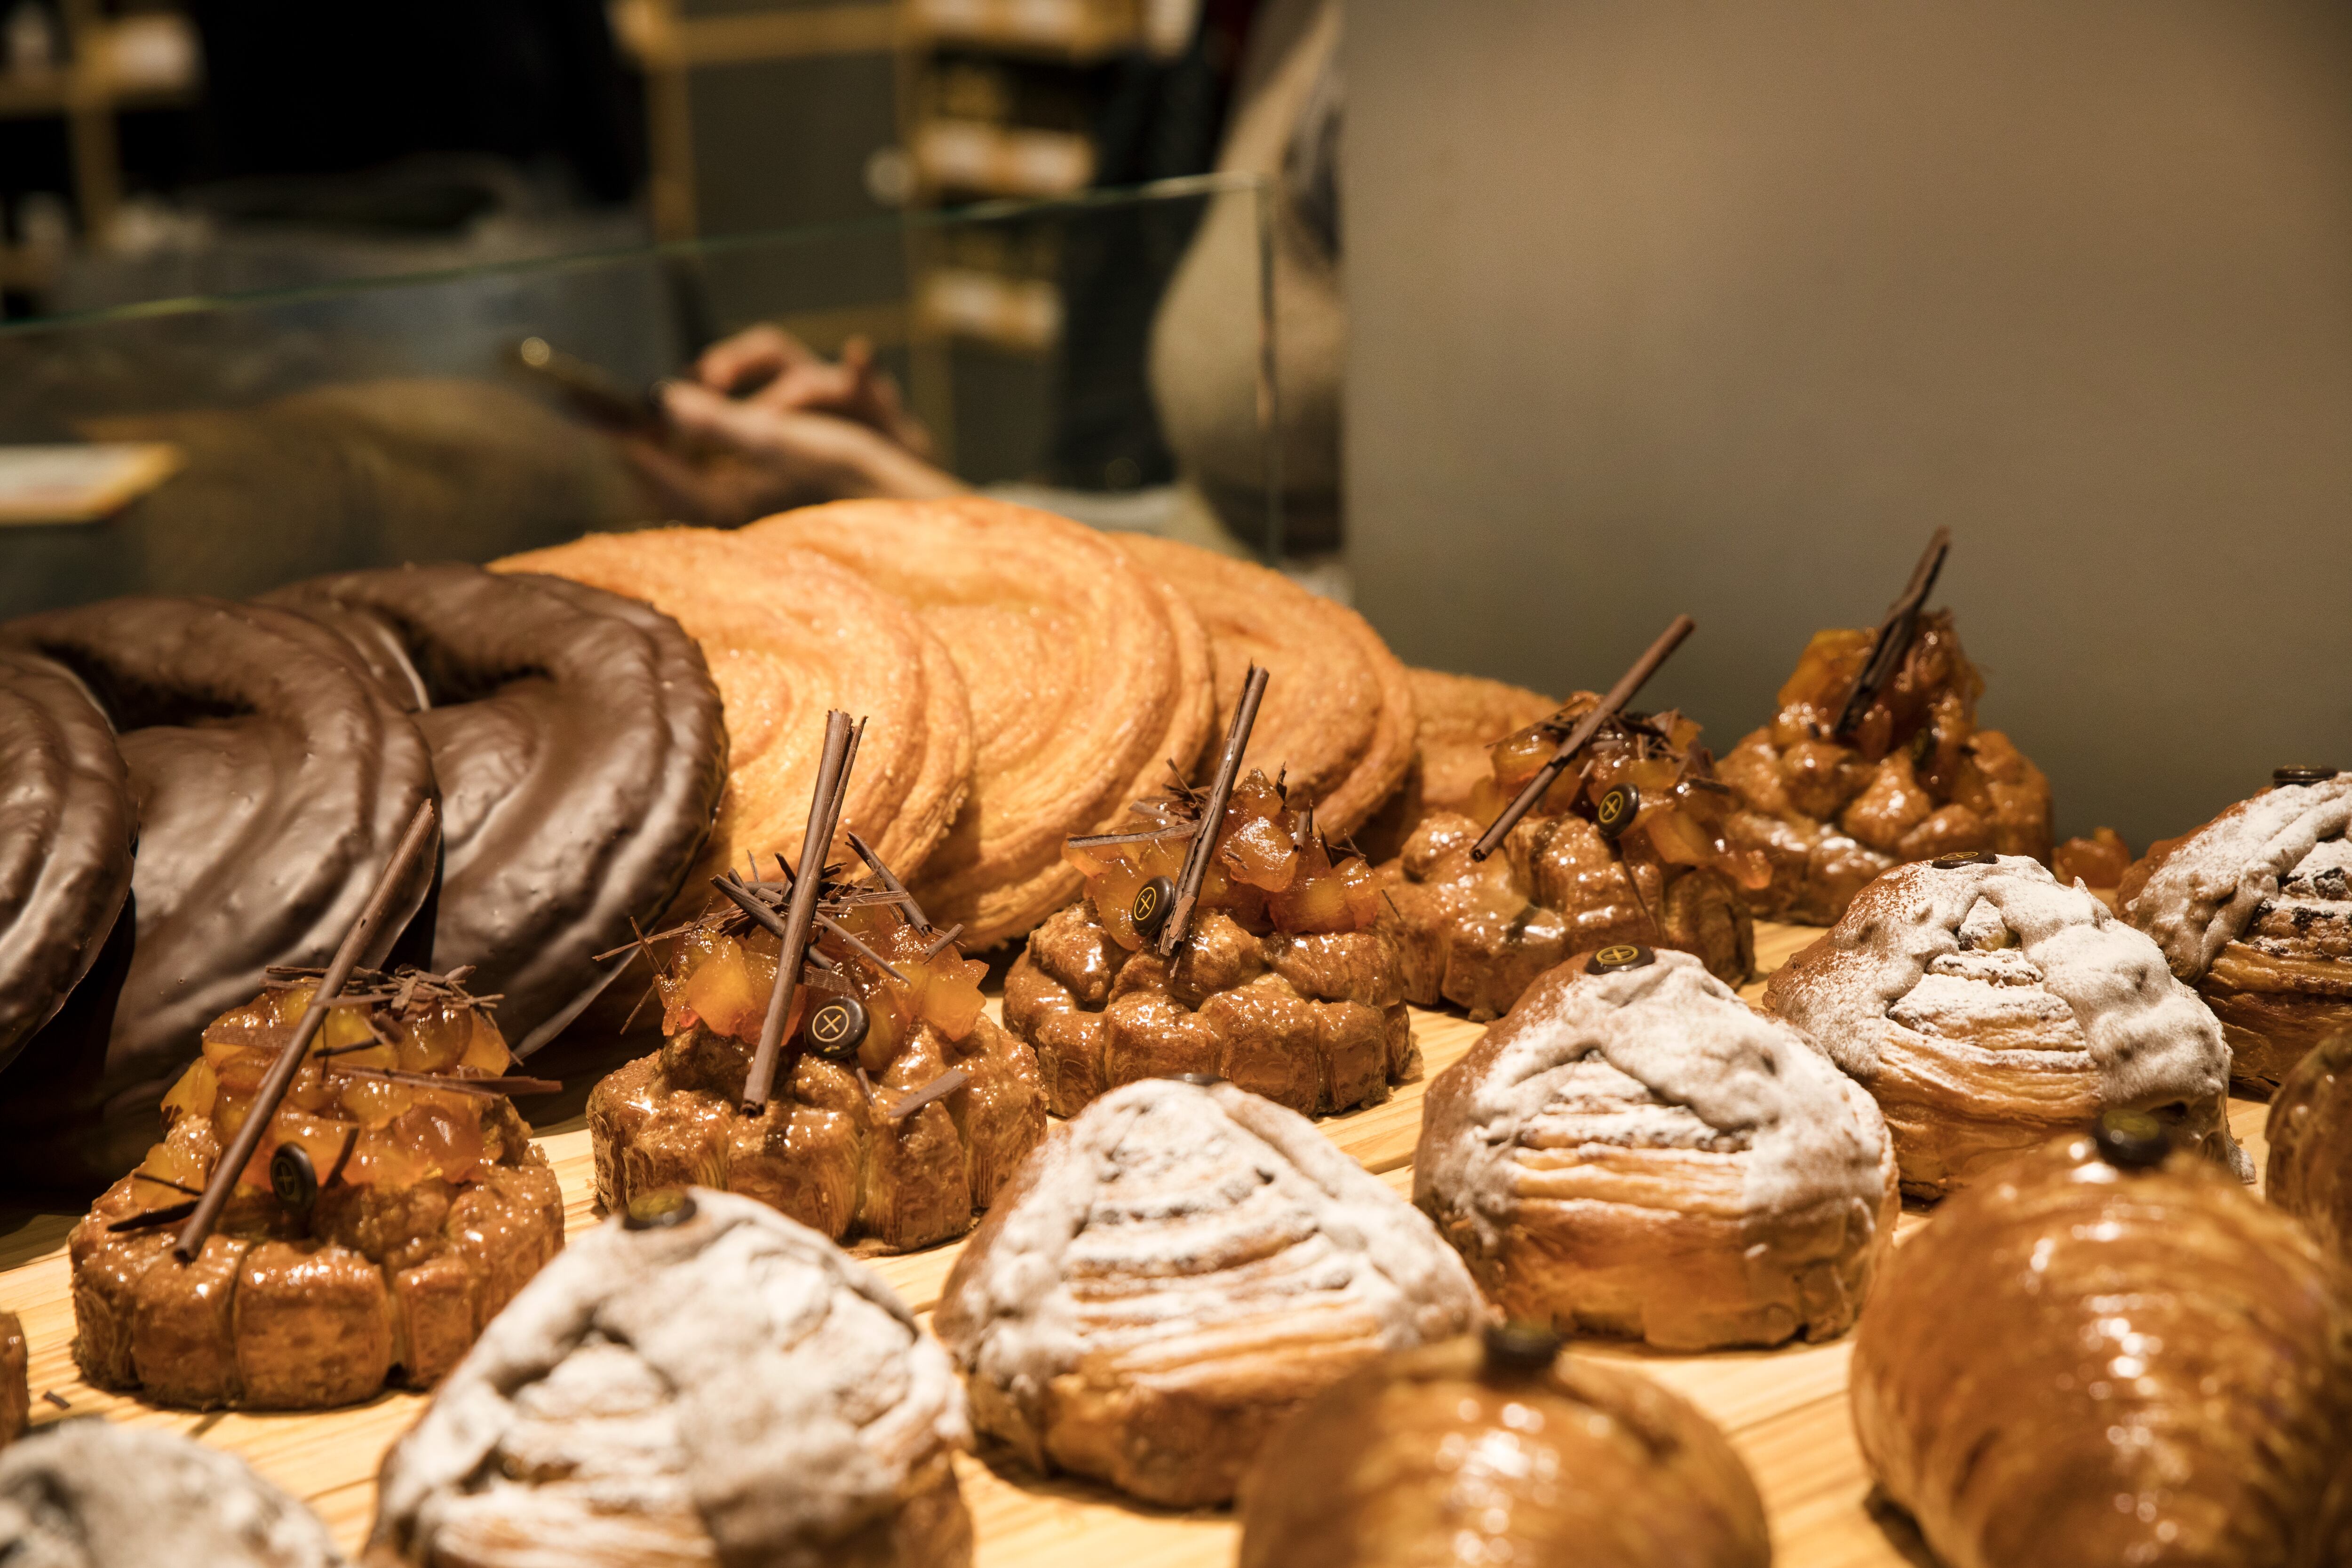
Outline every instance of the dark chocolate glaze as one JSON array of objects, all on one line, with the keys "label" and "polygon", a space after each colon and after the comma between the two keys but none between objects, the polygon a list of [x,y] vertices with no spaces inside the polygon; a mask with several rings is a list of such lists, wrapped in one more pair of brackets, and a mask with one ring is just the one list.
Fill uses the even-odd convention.
[{"label": "dark chocolate glaze", "polygon": [[309,613],[343,636],[390,691],[423,705],[415,719],[430,746],[444,803],[444,861],[431,948],[434,967],[476,966],[468,989],[503,996],[497,1013],[503,1033],[521,1050],[558,1030],[614,970],[592,956],[631,942],[634,921],[647,931],[678,890],[712,828],[725,779],[727,741],[719,697],[696,644],[668,617],[637,602],[551,576],[494,574],[468,565],[430,565],[337,574],[288,586],[263,601]]},{"label": "dark chocolate glaze", "polygon": [[[26,617],[0,626],[0,647],[47,655],[79,676],[112,724],[140,814],[132,882],[133,946],[110,996],[77,996],[0,1078],[0,1170],[16,1184],[65,1192],[100,1187],[137,1163],[159,1131],[156,1105],[175,1077],[198,1054],[202,1029],[221,1013],[257,995],[270,964],[324,964],[358,915],[392,849],[419,805],[436,793],[425,739],[331,632],[292,612],[199,598],[138,596]],[[429,871],[403,891],[364,963],[380,963],[426,894]]]},{"label": "dark chocolate glaze", "polygon": [[64,667],[35,655],[0,651],[0,1066],[5,1066],[54,1015],[93,963],[130,891],[138,819],[131,784],[110,724],[87,690]]}]

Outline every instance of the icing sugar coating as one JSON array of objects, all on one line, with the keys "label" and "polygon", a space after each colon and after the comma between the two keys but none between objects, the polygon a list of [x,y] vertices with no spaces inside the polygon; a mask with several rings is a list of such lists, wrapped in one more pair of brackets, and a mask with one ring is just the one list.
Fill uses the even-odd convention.
[{"label": "icing sugar coating", "polygon": [[2224,946],[2242,936],[2264,900],[2278,894],[2281,879],[2299,866],[2322,840],[2339,838],[2352,823],[2352,774],[2312,784],[2279,786],[2239,803],[2179,844],[2125,907],[2128,920],[2156,941],[2175,974],[2191,982],[2204,975]]},{"label": "icing sugar coating", "polygon": [[1885,1197],[1886,1132],[1875,1112],[1858,1112],[1843,1074],[1793,1027],[1756,1013],[1691,954],[1661,951],[1647,967],[1609,973],[1582,973],[1563,965],[1540,981],[1488,1036],[1496,1047],[1458,1089],[1432,1089],[1449,1102],[1427,1120],[1414,1164],[1428,1198],[1466,1216],[1483,1247],[1499,1248],[1519,1208],[1523,1149],[1598,1143],[1633,1149],[1696,1149],[1743,1155],[1739,1207],[1751,1217],[1859,1203],[1866,1218]]},{"label": "icing sugar coating", "polygon": [[677,1225],[633,1230],[614,1218],[573,1242],[497,1318],[384,1462],[373,1545],[408,1562],[433,1561],[439,1538],[471,1544],[530,1538],[548,1561],[630,1560],[615,1534],[642,1531],[674,1550],[715,1550],[720,1563],[802,1563],[868,1560],[842,1544],[943,1485],[953,1499],[949,1454],[969,1439],[962,1394],[944,1352],[918,1331],[907,1308],[879,1279],[815,1233],[751,1199],[694,1188],[695,1215]]},{"label": "icing sugar coating", "polygon": [[41,1568],[112,1568],[124,1564],[201,1563],[205,1568],[340,1568],[345,1562],[321,1522],[298,1501],[258,1476],[235,1456],[173,1433],[121,1426],[94,1417],[63,1422],[11,1447],[0,1458],[0,1558]]}]

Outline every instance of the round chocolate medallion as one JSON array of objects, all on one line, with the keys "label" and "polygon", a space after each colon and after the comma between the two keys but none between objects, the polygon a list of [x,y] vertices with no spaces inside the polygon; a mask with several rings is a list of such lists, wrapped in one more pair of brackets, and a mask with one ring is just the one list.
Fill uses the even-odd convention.
[{"label": "round chocolate medallion", "polygon": [[1639,814],[1640,799],[1638,791],[1629,784],[1619,784],[1603,792],[1596,804],[1595,825],[1604,839],[1613,843],[1629,828]]},{"label": "round chocolate medallion", "polygon": [[1130,921],[1138,933],[1148,939],[1156,934],[1168,917],[1174,897],[1174,884],[1166,876],[1155,876],[1145,882],[1137,891],[1129,910]]},{"label": "round chocolate medallion", "polygon": [[299,1212],[306,1212],[314,1205],[319,1193],[320,1184],[314,1164],[305,1149],[295,1142],[280,1143],[272,1156],[268,1167],[271,1189],[284,1207]]},{"label": "round chocolate medallion", "polygon": [[869,1021],[867,1011],[856,996],[835,994],[813,1009],[803,1026],[803,1034],[813,1053],[826,1060],[840,1062],[852,1058],[868,1032]]},{"label": "round chocolate medallion", "polygon": [[1633,943],[1619,943],[1603,947],[1594,953],[1589,966],[1589,973],[1601,973],[1623,972],[1649,965],[1654,962],[1654,952],[1649,947]]}]

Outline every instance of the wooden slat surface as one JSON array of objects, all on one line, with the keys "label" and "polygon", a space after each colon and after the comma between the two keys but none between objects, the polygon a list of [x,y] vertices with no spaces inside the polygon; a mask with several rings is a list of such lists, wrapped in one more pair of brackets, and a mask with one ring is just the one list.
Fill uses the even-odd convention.
[{"label": "wooden slat surface", "polygon": [[[1906,1552],[1900,1521],[1880,1521],[1866,1504],[1869,1488],[1847,1419],[1844,1389],[1850,1344],[1843,1340],[1826,1345],[1674,1357],[1593,1342],[1582,1349],[1631,1361],[1695,1401],[1722,1426],[1753,1472],[1772,1521],[1778,1562],[1791,1568],[1903,1568],[1922,1559]],[[192,1433],[239,1455],[318,1510],[347,1548],[356,1551],[373,1515],[374,1470],[384,1449],[417,1416],[424,1396],[388,1393],[362,1406],[319,1415],[169,1413],[96,1391],[80,1381],[68,1352],[73,1328],[63,1242],[74,1215],[17,1215],[0,1238],[0,1306],[21,1315],[30,1346],[34,1424],[89,1414]],[[1064,1479],[1042,1479],[1013,1461],[992,1456],[961,1461],[964,1489],[977,1525],[981,1568],[1223,1568],[1233,1561],[1237,1527],[1226,1510],[1177,1513],[1123,1501],[1108,1489]],[[1428,1079],[1465,1053],[1483,1030],[1455,1016],[1415,1010],[1414,1026],[1424,1069],[1386,1103],[1320,1123],[1337,1144],[1408,1196],[1423,1093]],[[541,1136],[566,1194],[568,1229],[593,1225],[588,1133],[576,1119]],[[871,1261],[927,1321],[961,1243]],[[1759,965],[1768,973],[1819,932],[1759,924]],[[2231,1123],[2261,1167],[2265,1105],[2233,1100]],[[1928,1221],[1916,1208],[1906,1211],[1897,1239]],[[66,1410],[40,1398],[45,1390],[64,1398]]]}]

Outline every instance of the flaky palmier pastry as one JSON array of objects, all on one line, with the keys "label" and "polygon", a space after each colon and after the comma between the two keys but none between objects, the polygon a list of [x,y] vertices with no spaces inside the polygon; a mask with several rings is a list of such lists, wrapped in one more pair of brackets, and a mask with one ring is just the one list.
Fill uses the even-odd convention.
[{"label": "flaky palmier pastry", "polygon": [[1278,1422],[1341,1376],[1380,1354],[1463,1333],[1485,1314],[1468,1273],[1423,1217],[1294,1113],[1229,1084],[1152,1079],[1114,1089],[1051,1136],[1023,1167],[961,1256],[943,1292],[933,1326],[967,1377],[975,1426],[1010,1443],[1034,1468],[1087,1475],[1153,1502],[1191,1507],[1224,1501]]},{"label": "flaky palmier pastry", "polygon": [[1507,1317],[1576,1332],[1626,1336],[1679,1351],[1832,1337],[1851,1326],[1890,1238],[1900,1205],[1893,1149],[1874,1102],[1790,1027],[1758,1014],[1690,955],[1626,944],[1580,956],[1541,978],[1472,1050],[1431,1084],[1414,1163],[1414,1199],[1465,1257],[1486,1296]]},{"label": "flaky palmier pastry", "polygon": [[2000,731],[1979,728],[1975,710],[1984,681],[1962,651],[1948,611],[1920,615],[1916,633],[1896,668],[1843,742],[1834,731],[1872,651],[1873,632],[1864,628],[1816,632],[1779,696],[1772,721],[1743,738],[1721,761],[1720,776],[1738,793],[1738,806],[1723,826],[1730,844],[1760,852],[1770,862],[1769,884],[1749,889],[1750,905],[1759,917],[1806,924],[1832,925],[1862,888],[1895,865],[1977,848],[2047,862],[2053,849],[2049,781]]},{"label": "flaky palmier pastry", "polygon": [[2352,1265],[2352,1034],[2336,1036],[2312,1050],[2286,1076],[2273,1100],[2266,1123],[2267,1158],[2263,1189],[2268,1201],[2300,1218],[2324,1246]]},{"label": "flaky palmier pastry", "polygon": [[2101,1568],[2131,1563],[2294,1568],[2352,1562],[2352,1278],[2298,1226],[2201,1158],[2168,1148],[2163,1124],[2137,1112],[2105,1111],[2097,1132],[2065,1136],[2000,1168],[1948,1204],[1892,1260],[1857,1330],[1849,1388],[1859,1446],[1888,1498],[1912,1513],[1937,1561],[1950,1568]]},{"label": "flaky palmier pastry", "polygon": [[2156,940],[2176,976],[2194,986],[2219,1019],[2232,1053],[2231,1079],[2256,1093],[2276,1086],[2313,1046],[2352,1026],[2352,778],[2324,768],[2278,769],[2273,787],[2232,806],[2189,836],[2156,843],[2124,876],[2116,903],[2129,921]]},{"label": "flaky palmier pastry", "polygon": [[1766,1568],[1770,1559],[1766,1517],[1752,1479],[1719,1430],[1685,1399],[1635,1373],[1589,1359],[1561,1356],[1559,1338],[1531,1326],[1513,1325],[1381,1358],[1322,1394],[1267,1447],[1242,1487],[1240,1568],[1454,1568],[1462,1564],[1577,1564],[1580,1568]]},{"label": "flaky palmier pastry", "polygon": [[814,1232],[745,1197],[695,1188],[655,1192],[577,1240],[520,1294],[439,1389],[421,1419],[383,1458],[377,1513],[365,1558],[371,1568],[531,1568],[557,1563],[599,1568],[715,1563],[733,1568],[961,1568],[971,1561],[972,1530],[950,1463],[969,1436],[963,1396],[949,1361],[886,1283]]},{"label": "flaky palmier pastry", "polygon": [[236,1456],[178,1434],[85,1418],[57,1423],[0,1456],[0,1559],[28,1568],[127,1568],[145,1564],[186,1564],[210,1568],[343,1568],[346,1561],[323,1523],[300,1502],[258,1475]]},{"label": "flaky palmier pastry", "polygon": [[1768,875],[1760,856],[1729,847],[1721,832],[1732,799],[1717,780],[1696,723],[1675,712],[1612,714],[1561,776],[1484,862],[1470,858],[1484,826],[1534,777],[1601,698],[1580,691],[1564,708],[1492,747],[1487,781],[1473,793],[1469,813],[1432,812],[1377,875],[1403,957],[1407,999],[1423,1006],[1452,1001],[1480,1020],[1505,1013],[1535,978],[1580,950],[1631,942],[1689,952],[1731,984],[1744,984],[1754,964],[1753,926],[1742,889]]},{"label": "flaky palmier pastry", "polygon": [[1351,609],[1305,590],[1276,571],[1171,540],[1122,532],[1112,542],[1183,596],[1207,635],[1216,693],[1215,729],[1229,724],[1250,667],[1265,668],[1273,674],[1243,764],[1285,773],[1290,784],[1316,802],[1318,819],[1328,833],[1343,837],[1354,833],[1402,783],[1413,753],[1417,728],[1413,689],[1404,668],[1369,623]]},{"label": "flaky palmier pastry", "polygon": [[967,687],[974,737],[971,795],[931,858],[904,872],[929,910],[944,923],[960,923],[974,951],[1027,932],[1076,894],[1079,878],[1059,855],[1066,837],[1110,829],[1131,799],[1192,766],[1210,731],[1213,699],[1207,638],[1177,590],[1143,571],[1101,533],[1043,511],[972,496],[941,500],[856,500],[803,509],[754,523],[743,534],[824,553],[912,605],[950,650]]},{"label": "flaky palmier pastry", "polygon": [[893,865],[912,871],[939,843],[969,788],[972,752],[969,713],[954,661],[903,603],[824,557],[714,529],[663,528],[622,534],[600,534],[492,563],[493,571],[548,574],[646,602],[678,622],[698,645],[721,697],[729,741],[729,779],[709,848],[672,909],[672,919],[691,920],[704,906],[709,874],[777,854],[796,859],[807,798],[817,772],[819,718],[829,707],[855,710],[870,720],[844,817]]},{"label": "flaky palmier pastry", "polygon": [[173,1240],[208,1180],[319,984],[317,971],[282,971],[259,997],[206,1027],[202,1056],[164,1098],[165,1138],[97,1201],[68,1237],[76,1326],[73,1356],[90,1384],[173,1405],[313,1409],[364,1400],[390,1383],[424,1388],[456,1363],[478,1333],[562,1243],[562,1198],[553,1173],[507,1097],[561,1086],[504,1077],[511,1058],[486,1007],[451,979],[409,969],[389,975],[361,969],[342,990],[200,1253],[188,1264],[173,1256]]},{"label": "flaky palmier pastry", "polygon": [[[932,930],[877,888],[828,879],[813,944],[828,988],[800,987],[782,1036],[794,1054],[777,1072],[775,1093],[756,1113],[740,1110],[775,981],[781,940],[727,898],[679,933],[656,984],[662,1004],[663,1047],[600,1080],[587,1104],[599,1203],[617,1213],[641,1193],[689,1184],[732,1191],[764,1202],[836,1241],[869,1237],[893,1251],[918,1247],[963,1234],[1045,1131],[1045,1103],[1032,1050],[986,1016],[979,984],[986,966],[961,957],[952,932]],[[743,893],[780,914],[789,900],[784,883],[735,883]]]},{"label": "flaky palmier pastry", "polygon": [[2082,889],[2062,886],[2035,860],[1976,852],[1897,868],[1861,891],[1834,927],[1772,976],[1764,1005],[1806,1033],[1875,1097],[1891,1130],[1906,1194],[1938,1198],[2056,1133],[2087,1124],[2105,1106],[2146,1110],[2167,1122],[2179,1142],[2252,1182],[2251,1159],[2231,1136],[2225,1113],[2229,1053],[2210,1011],[2168,973],[2155,945]]},{"label": "flaky palmier pastry", "polygon": [[1086,896],[1036,930],[1007,978],[1003,1011],[1006,1026],[1034,1047],[1053,1111],[1068,1117],[1106,1089],[1139,1079],[1189,1072],[1215,1075],[1307,1115],[1383,1100],[1417,1064],[1394,940],[1377,925],[1381,907],[1370,868],[1360,857],[1331,853],[1310,810],[1291,808],[1284,786],[1255,770],[1232,791],[1188,935],[1168,957],[1155,944],[1206,801],[1181,784],[1136,808],[1148,826],[1108,840],[1072,840],[1065,853],[1085,877]]}]

